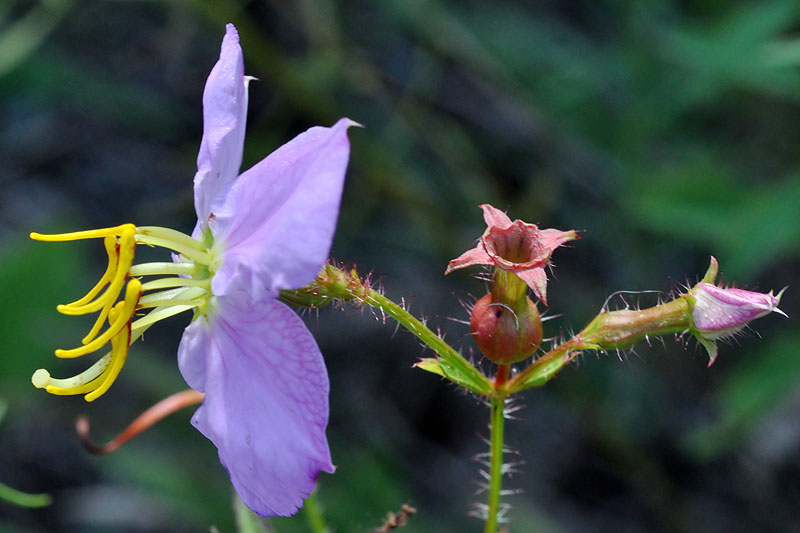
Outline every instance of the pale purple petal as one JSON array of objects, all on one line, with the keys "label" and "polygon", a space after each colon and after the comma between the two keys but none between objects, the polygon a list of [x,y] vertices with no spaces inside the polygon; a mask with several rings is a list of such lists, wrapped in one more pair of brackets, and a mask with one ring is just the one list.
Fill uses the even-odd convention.
[{"label": "pale purple petal", "polygon": [[240,46],[238,33],[232,24],[228,24],[221,48],[220,58],[213,68],[207,80],[203,96],[203,114],[204,130],[197,161],[198,170],[194,178],[195,207],[198,217],[198,228],[204,227],[216,207],[223,202],[227,192],[238,175],[241,164],[247,111],[247,81],[244,75],[244,67],[242,50]]},{"label": "pale purple petal", "polygon": [[262,516],[286,516],[294,514],[314,488],[319,471],[332,473],[334,469],[325,435],[328,418],[328,377],[321,354],[312,336],[298,316],[282,303],[272,300],[259,303],[240,298],[233,301],[221,296],[217,315],[207,323],[201,317],[197,335],[208,337],[197,344],[204,349],[184,356],[204,359],[205,366],[203,390],[207,396],[192,418],[192,424],[217,446],[221,463],[226,468],[237,493],[248,507]]},{"label": "pale purple petal", "polygon": [[702,332],[704,339],[714,339],[724,337],[732,334],[741,329],[750,322],[774,311],[781,312],[777,307],[781,296],[775,296],[771,293],[766,294],[739,289],[718,287],[712,284],[700,282],[690,291],[695,300],[692,315],[695,327]]},{"label": "pale purple petal", "polygon": [[178,365],[183,378],[190,387],[204,393],[206,375],[205,371],[206,359],[201,354],[208,353],[211,349],[206,321],[202,319],[195,319],[185,328],[178,350]]},{"label": "pale purple petal", "polygon": [[349,156],[349,143],[346,132],[353,122],[342,118],[331,128],[315,127],[296,137],[240,176],[230,191],[225,205],[215,212],[210,226],[215,239],[224,248],[224,259],[212,282],[212,291],[217,295],[243,290],[261,296],[276,295],[280,289],[301,287],[312,281],[328,258],[338,216],[343,184]]}]

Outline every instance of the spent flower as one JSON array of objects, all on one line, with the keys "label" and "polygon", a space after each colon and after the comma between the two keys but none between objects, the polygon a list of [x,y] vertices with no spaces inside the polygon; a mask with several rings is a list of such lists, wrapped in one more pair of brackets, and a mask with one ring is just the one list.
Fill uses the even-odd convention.
[{"label": "spent flower", "polygon": [[[56,351],[56,357],[73,358],[94,352],[111,343],[111,350],[84,372],[66,379],[53,378],[42,368],[31,378],[35,386],[60,395],[83,394],[91,402],[106,392],[123,367],[130,346],[155,322],[191,309],[195,315],[183,335],[178,352],[179,368],[187,384],[206,395],[191,423],[218,447],[219,457],[241,499],[254,511],[264,516],[293,514],[313,489],[319,472],[334,472],[325,433],[328,420],[328,377],[320,350],[301,318],[277,299],[281,290],[299,288],[313,281],[329,255],[350,151],[346,131],[354,123],[343,118],[330,128],[312,127],[239,176],[246,123],[248,78],[244,74],[243,56],[236,28],[228,24],[219,59],[208,77],[203,96],[204,129],[194,181],[195,206],[198,220],[191,236],[166,228],[125,224],[111,228],[55,235],[30,234],[35,240],[62,241],[103,238],[109,265],[100,280],[83,298],[57,308],[67,315],[100,314],[80,347]],[[140,244],[165,248],[173,252],[172,262],[134,264],[135,248]],[[146,282],[139,279],[147,276],[159,276]]]},{"label": "spent flower", "polygon": [[489,265],[512,273],[521,278],[541,301],[546,305],[547,276],[545,270],[555,249],[567,242],[579,238],[575,230],[565,231],[554,229],[539,229],[537,225],[526,223],[520,220],[511,221],[505,213],[488,204],[483,204],[479,206],[483,211],[487,227],[476,246],[449,262],[445,274],[458,269],[474,265]]}]

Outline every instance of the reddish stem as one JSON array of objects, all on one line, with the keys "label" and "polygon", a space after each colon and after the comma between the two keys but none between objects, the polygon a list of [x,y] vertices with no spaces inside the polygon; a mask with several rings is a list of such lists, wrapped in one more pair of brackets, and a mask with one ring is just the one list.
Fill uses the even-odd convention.
[{"label": "reddish stem", "polygon": [[80,416],[76,422],[76,430],[85,449],[94,455],[104,455],[112,452],[136,436],[167,416],[183,408],[203,402],[204,394],[191,388],[174,394],[160,401],[145,411],[138,417],[119,435],[104,445],[98,445],[92,442],[89,435],[90,427],[88,417]]},{"label": "reddish stem", "polygon": [[503,386],[508,380],[510,376],[510,365],[498,365],[498,369],[496,375],[494,379],[494,387],[496,391]]}]

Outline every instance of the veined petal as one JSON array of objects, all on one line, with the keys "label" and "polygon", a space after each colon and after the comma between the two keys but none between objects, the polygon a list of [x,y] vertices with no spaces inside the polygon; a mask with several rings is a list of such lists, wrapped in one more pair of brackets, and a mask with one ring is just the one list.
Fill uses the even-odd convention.
[{"label": "veined petal", "polygon": [[203,375],[205,399],[192,418],[192,424],[217,446],[221,463],[225,467],[238,494],[248,507],[262,516],[287,516],[295,513],[314,488],[319,471],[332,473],[334,469],[325,435],[328,418],[328,377],[321,354],[312,336],[298,316],[282,303],[272,300],[250,303],[238,297],[232,302],[221,296],[219,314],[208,323],[202,317],[194,321],[200,324],[191,336],[206,336],[203,340],[189,339],[191,346],[183,357],[204,359],[204,372],[195,372],[199,366],[194,363],[193,378]]},{"label": "veined petal", "polygon": [[692,315],[695,327],[705,339],[714,339],[726,337],[742,329],[750,322],[773,312],[783,313],[778,308],[780,293],[777,297],[771,293],[761,293],[739,289],[719,287],[709,283],[700,282],[689,292],[695,299]]},{"label": "veined petal", "polygon": [[228,24],[221,48],[220,58],[213,68],[207,80],[203,96],[203,114],[204,130],[197,161],[198,170],[194,178],[194,191],[196,212],[198,216],[198,228],[204,227],[209,217],[223,200],[237,176],[241,165],[247,110],[247,81],[244,75],[243,53],[239,43],[238,33],[232,24]]},{"label": "veined petal", "polygon": [[314,127],[283,146],[240,176],[233,186],[223,207],[214,213],[211,228],[215,241],[221,243],[223,260],[221,268],[216,272],[212,284],[213,294],[220,295],[239,290],[255,291],[261,296],[275,296],[280,289],[298,288],[312,281],[328,258],[338,215],[343,184],[349,156],[349,143],[346,133],[353,122],[342,118],[332,128]]}]

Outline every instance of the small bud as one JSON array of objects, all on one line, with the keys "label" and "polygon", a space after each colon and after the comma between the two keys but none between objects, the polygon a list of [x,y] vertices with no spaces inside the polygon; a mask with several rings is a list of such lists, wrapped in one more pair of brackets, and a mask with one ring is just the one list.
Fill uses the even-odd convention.
[{"label": "small bud", "polygon": [[352,300],[355,294],[361,294],[368,286],[368,282],[362,281],[354,266],[349,272],[344,268],[336,267],[328,262],[321,270],[314,281],[302,288],[291,290],[281,290],[279,299],[283,302],[296,307],[307,308],[319,308],[329,304],[334,301],[343,301]]},{"label": "small bud", "polygon": [[487,358],[500,365],[506,365],[523,360],[532,355],[541,343],[543,334],[542,323],[535,303],[527,297],[525,284],[517,276],[498,270],[495,275],[493,291],[477,301],[472,310],[470,326],[477,345]]},{"label": "small bud", "polygon": [[710,356],[709,367],[713,364],[717,355],[716,340],[734,335],[750,322],[773,312],[787,316],[777,307],[784,290],[775,295],[771,292],[762,293],[733,288],[726,288],[713,285],[719,265],[712,255],[709,270],[702,280],[688,292],[693,301],[692,313],[693,327],[692,332],[706,348]]}]

